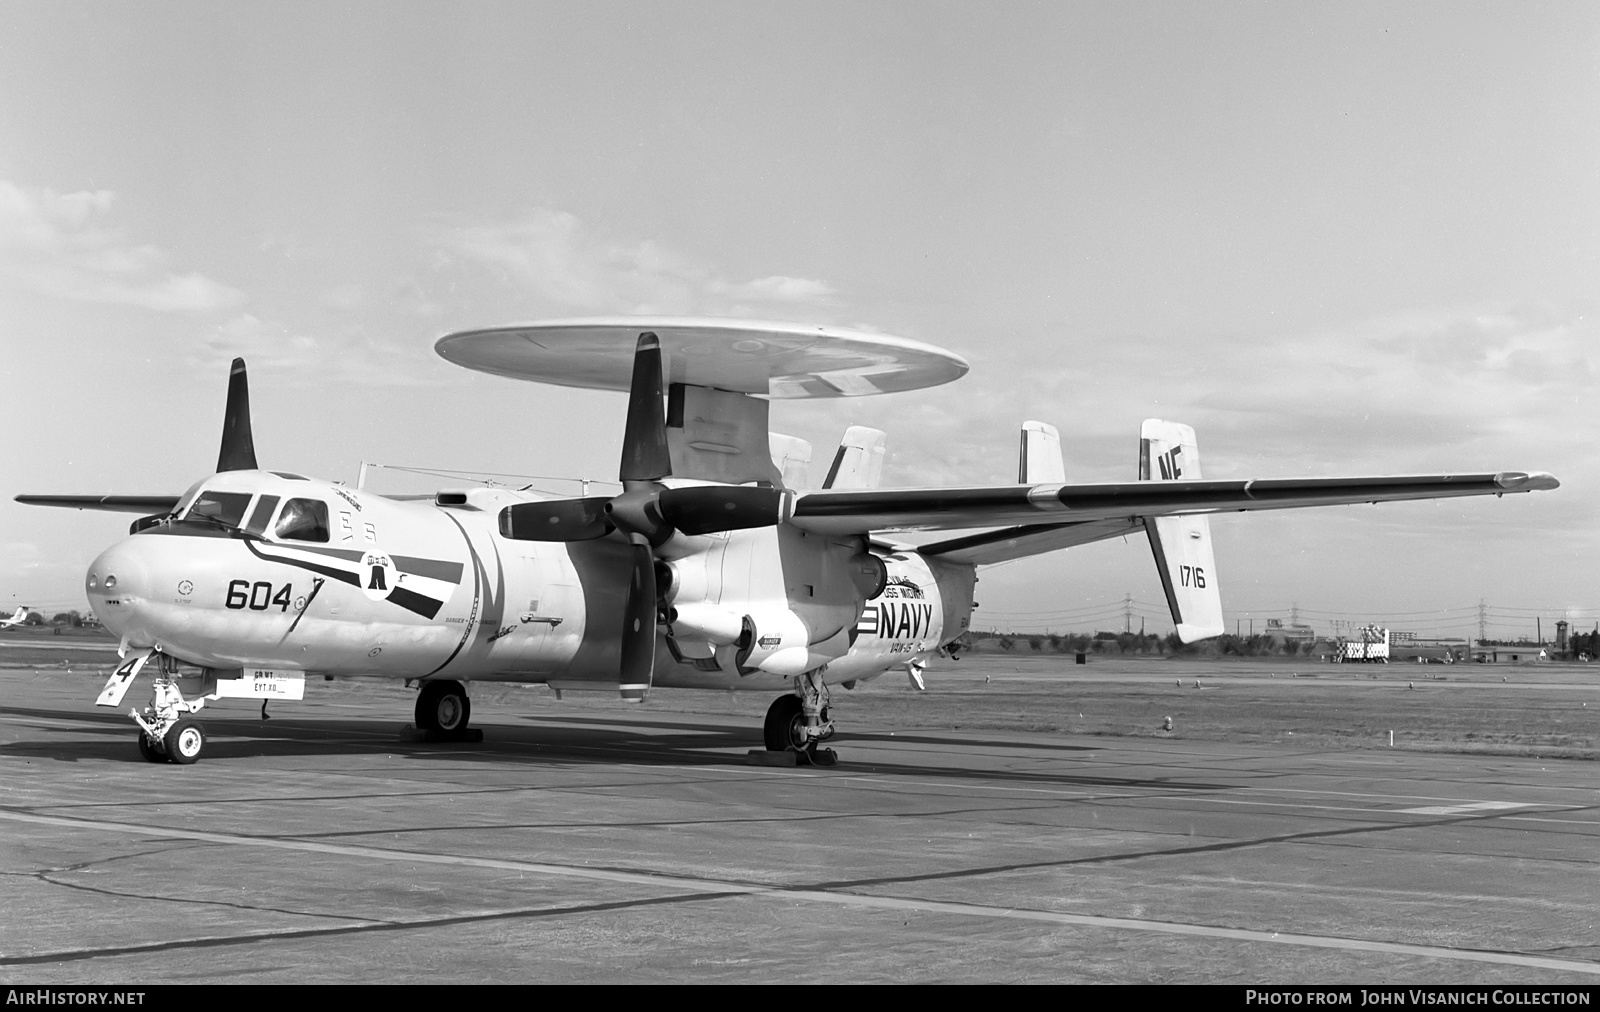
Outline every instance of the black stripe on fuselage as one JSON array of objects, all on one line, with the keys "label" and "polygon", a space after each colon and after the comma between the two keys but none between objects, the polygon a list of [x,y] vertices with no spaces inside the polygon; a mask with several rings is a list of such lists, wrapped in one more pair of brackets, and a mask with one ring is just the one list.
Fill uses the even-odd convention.
[{"label": "black stripe on fuselage", "polygon": [[266,554],[260,551],[250,539],[240,539],[254,556],[262,560],[288,565],[325,576],[353,586],[360,587],[360,579],[357,574],[301,559]]},{"label": "black stripe on fuselage", "polygon": [[432,579],[455,584],[460,583],[464,567],[462,563],[412,557],[392,555],[391,559],[399,571]]},{"label": "black stripe on fuselage", "polygon": [[414,592],[404,587],[396,587],[384,600],[432,620],[443,606],[443,602]]},{"label": "black stripe on fuselage", "polygon": [[[441,581],[459,584],[464,568],[463,563],[397,555],[390,555],[391,559],[399,571]],[[182,521],[177,523],[151,527],[140,533],[213,538],[232,538],[251,535],[250,533],[219,526]],[[330,557],[352,562],[360,562],[369,550],[333,548],[310,544],[280,544],[283,548]],[[265,542],[277,546],[277,542]],[[381,551],[375,547],[369,551]]]}]

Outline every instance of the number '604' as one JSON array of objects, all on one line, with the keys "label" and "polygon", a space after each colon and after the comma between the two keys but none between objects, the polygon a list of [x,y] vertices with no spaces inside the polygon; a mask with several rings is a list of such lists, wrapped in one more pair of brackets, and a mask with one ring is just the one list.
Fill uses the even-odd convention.
[{"label": "number '604'", "polygon": [[234,580],[229,583],[225,603],[228,609],[246,609],[264,611],[275,605],[282,611],[286,611],[290,604],[292,593],[292,584],[284,584],[275,594],[272,583],[265,581],[252,582],[244,580]]}]

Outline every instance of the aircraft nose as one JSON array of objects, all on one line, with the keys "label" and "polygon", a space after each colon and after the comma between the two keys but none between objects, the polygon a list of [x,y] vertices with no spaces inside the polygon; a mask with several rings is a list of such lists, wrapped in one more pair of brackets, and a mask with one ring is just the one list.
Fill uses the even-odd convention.
[{"label": "aircraft nose", "polygon": [[150,567],[144,551],[135,538],[129,538],[105,551],[93,561],[85,577],[85,591],[97,618],[112,631],[125,634],[143,602],[150,597]]}]

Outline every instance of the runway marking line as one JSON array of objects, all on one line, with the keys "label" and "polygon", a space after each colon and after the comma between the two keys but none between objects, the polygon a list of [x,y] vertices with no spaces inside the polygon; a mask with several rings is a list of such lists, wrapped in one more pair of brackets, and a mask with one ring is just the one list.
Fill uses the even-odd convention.
[{"label": "runway marking line", "polygon": [[[1148,801],[1171,800],[1216,804],[1329,811],[1326,805],[1227,797],[1199,791],[1177,794],[1166,792],[1147,794],[1105,793],[1091,790],[1001,785],[970,781],[950,782],[932,780],[921,782],[917,786],[955,790],[1028,793],[1102,801],[1131,800]],[[1336,814],[1398,814],[1445,815],[1486,813],[1490,811],[1540,807],[1553,810],[1579,810],[1583,807],[1556,802],[1540,803],[1521,803],[1488,801],[1405,809],[1356,807],[1331,810]],[[743,771],[774,777],[802,777],[832,785],[862,784],[899,791],[905,791],[905,784],[885,778],[866,774],[831,774],[824,772],[747,768]],[[1393,795],[1283,788],[1245,788],[1245,792],[1263,794],[1337,796],[1369,801],[1419,797],[1414,795]],[[621,764],[631,768],[654,771],[662,767]],[[687,772],[704,771],[703,767],[674,767]],[[1138,786],[1125,789],[1138,792]]]},{"label": "runway marking line", "polygon": [[[0,819],[77,830],[91,830],[236,846],[248,846],[295,852],[309,852],[372,860],[493,869],[608,882],[698,893],[715,892],[788,901],[798,900],[859,909],[934,913],[1015,920],[1079,927],[1169,934],[1540,968],[1600,975],[1600,963],[1494,951],[1458,949],[1344,937],[1312,935],[1060,912],[754,884],[691,877],[468,856],[398,851],[365,846],[263,837],[39,815],[0,809]],[[266,931],[256,938],[269,941],[274,934]]]},{"label": "runway marking line", "polygon": [[1476,814],[1522,808],[1535,807],[1531,804],[1495,801],[1461,803],[1452,805],[1426,806],[1398,810],[1398,814],[1437,816]]}]

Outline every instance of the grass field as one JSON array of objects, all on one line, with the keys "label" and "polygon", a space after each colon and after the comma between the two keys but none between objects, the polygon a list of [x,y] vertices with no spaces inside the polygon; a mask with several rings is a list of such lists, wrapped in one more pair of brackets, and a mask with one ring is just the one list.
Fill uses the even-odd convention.
[{"label": "grass field", "polygon": [[[1040,732],[1283,744],[1319,748],[1387,748],[1393,730],[1395,748],[1600,759],[1600,666],[1393,665],[1351,666],[1264,659],[1239,660],[1097,659],[1082,667],[1055,658],[1019,659],[985,656],[929,669],[926,693],[914,694],[904,678],[887,676],[852,693],[836,693],[842,714],[859,709],[884,723],[967,730],[1011,727]],[[1172,717],[1173,731],[1162,730],[1166,717]]]},{"label": "grass field", "polygon": [[[954,662],[939,660],[926,672],[926,691],[915,691],[903,674],[892,673],[849,690],[834,688],[833,709],[843,735],[863,727],[932,731],[1022,730],[1032,733],[1280,744],[1301,748],[1368,749],[1396,749],[1582,759],[1600,759],[1600,664],[1472,665],[1328,665],[1311,660],[1124,658],[1095,657],[1080,667],[1067,655],[1026,656],[982,654]],[[43,676],[81,681],[86,708],[115,663],[115,643],[105,634],[55,636],[44,630],[0,637],[0,677]],[[493,723],[496,712],[521,713],[629,705],[589,692],[561,703],[546,689],[475,683],[471,690],[478,723]],[[758,727],[772,694],[656,689],[644,706],[651,711],[740,715]],[[359,680],[308,684],[308,698],[324,693],[392,694],[397,719],[407,718],[410,693],[395,682]]]}]

